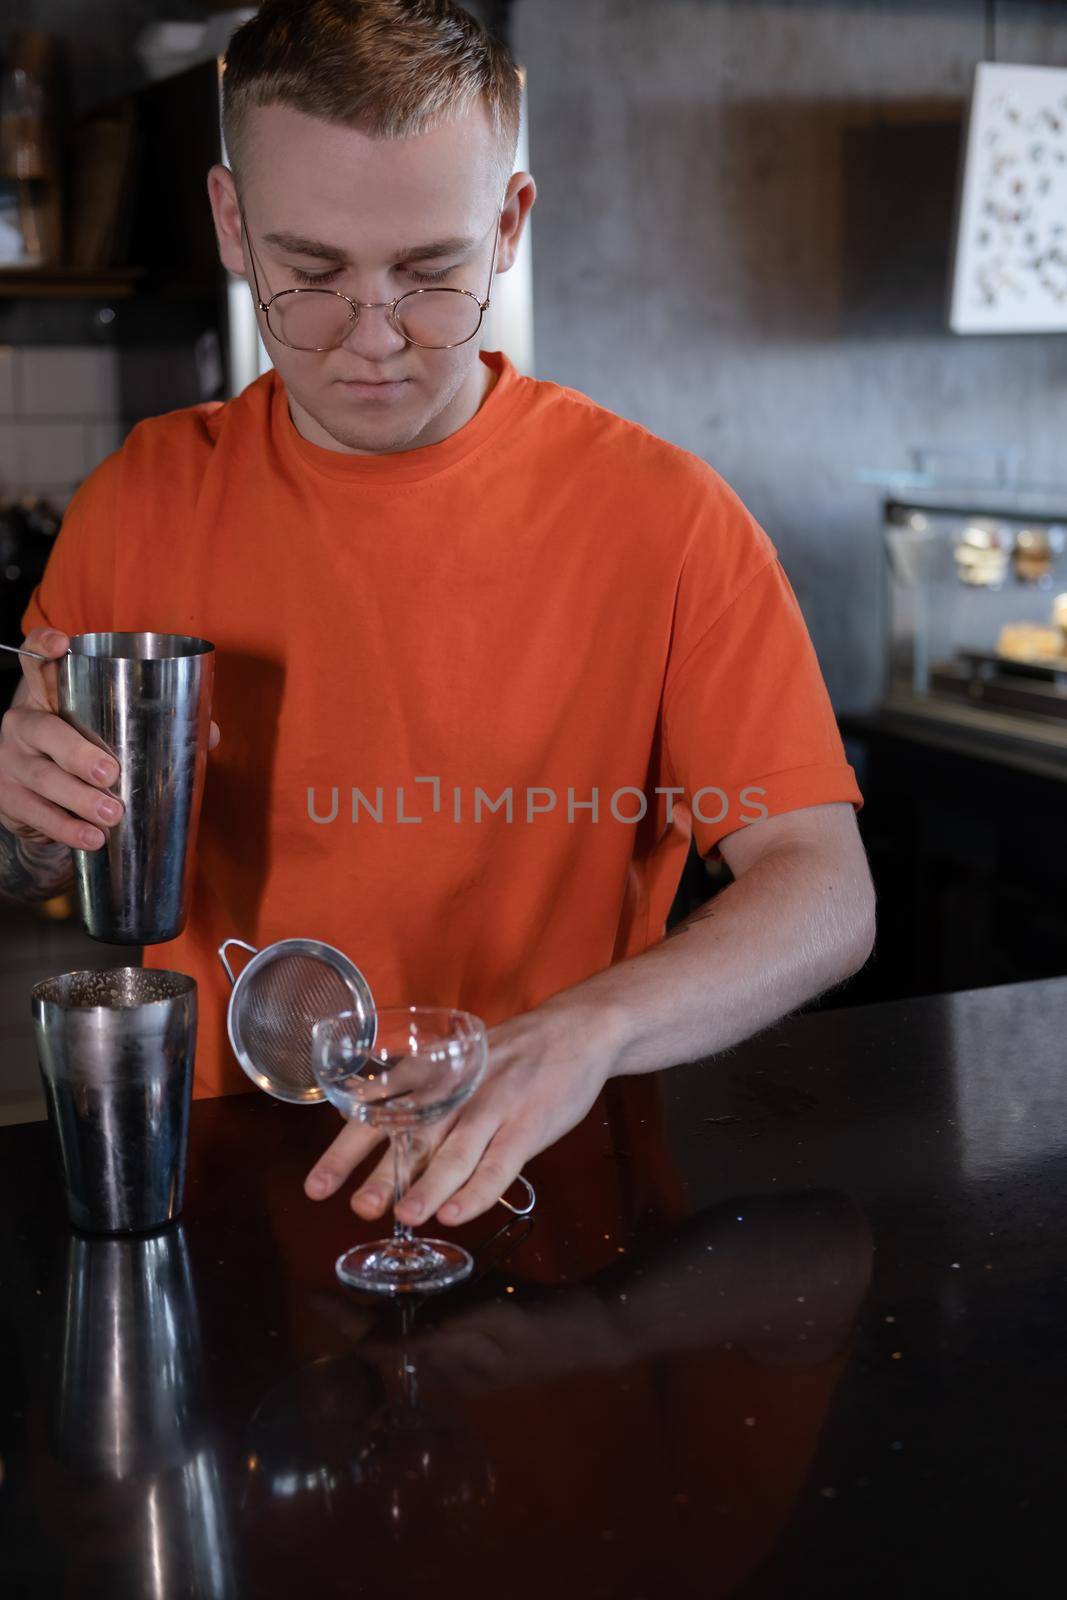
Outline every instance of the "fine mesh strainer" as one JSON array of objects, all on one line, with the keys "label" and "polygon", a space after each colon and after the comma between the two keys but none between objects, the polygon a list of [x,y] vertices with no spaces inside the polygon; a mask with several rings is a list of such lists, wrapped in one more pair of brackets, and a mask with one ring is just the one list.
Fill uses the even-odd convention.
[{"label": "fine mesh strainer", "polygon": [[[376,1037],[376,1010],[369,986],[361,972],[342,952],[317,940],[302,938],[283,939],[259,950],[241,939],[229,938],[219,947],[218,954],[232,986],[227,1015],[228,1036],[239,1064],[256,1085],[277,1098],[294,1103],[318,1103],[326,1098],[313,1073],[311,1057],[312,1029],[317,1021],[336,1012],[352,1011],[365,1022],[363,1048],[370,1050]],[[250,952],[252,958],[235,979],[225,951],[233,945]]]}]

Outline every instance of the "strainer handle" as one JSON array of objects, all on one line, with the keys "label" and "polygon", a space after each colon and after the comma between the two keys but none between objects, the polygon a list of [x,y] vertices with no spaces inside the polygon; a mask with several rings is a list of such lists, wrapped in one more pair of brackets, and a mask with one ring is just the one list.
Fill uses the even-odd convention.
[{"label": "strainer handle", "polygon": [[520,1172],[517,1176],[516,1181],[522,1184],[528,1196],[526,1204],[521,1207],[512,1204],[501,1195],[498,1199],[498,1203],[503,1206],[517,1217],[524,1218],[532,1214],[536,1204],[536,1191],[525,1175]]},{"label": "strainer handle", "polygon": [[254,955],[258,953],[257,947],[237,938],[230,938],[223,941],[217,952],[232,987],[235,985],[235,978],[225,952],[229,946],[236,945]]}]

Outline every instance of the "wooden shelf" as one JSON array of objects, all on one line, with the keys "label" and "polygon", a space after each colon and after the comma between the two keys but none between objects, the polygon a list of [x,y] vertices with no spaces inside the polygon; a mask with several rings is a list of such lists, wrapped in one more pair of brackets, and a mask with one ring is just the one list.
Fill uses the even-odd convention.
[{"label": "wooden shelf", "polygon": [[129,298],[135,293],[139,282],[147,275],[143,267],[132,267],[93,272],[79,272],[75,270],[0,268],[0,299],[46,298],[50,299]]}]

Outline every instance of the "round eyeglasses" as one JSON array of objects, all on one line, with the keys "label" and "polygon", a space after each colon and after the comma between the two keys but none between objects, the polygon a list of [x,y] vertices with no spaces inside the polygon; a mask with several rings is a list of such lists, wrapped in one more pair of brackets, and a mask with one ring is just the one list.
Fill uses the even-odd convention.
[{"label": "round eyeglasses", "polygon": [[503,204],[496,214],[492,257],[484,301],[470,290],[451,287],[412,289],[390,302],[360,302],[336,290],[309,288],[284,289],[264,300],[259,285],[254,251],[244,215],[240,210],[242,226],[248,244],[256,302],[274,339],[291,348],[307,352],[324,352],[341,346],[356,325],[362,310],[385,309],[390,323],[405,341],[423,348],[451,349],[470,341],[478,333],[489,305]]}]

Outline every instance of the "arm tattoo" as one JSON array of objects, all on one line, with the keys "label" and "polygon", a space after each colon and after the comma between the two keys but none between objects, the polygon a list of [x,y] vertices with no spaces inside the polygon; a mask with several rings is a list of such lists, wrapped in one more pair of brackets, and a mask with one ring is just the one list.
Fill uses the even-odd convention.
[{"label": "arm tattoo", "polygon": [[46,901],[66,889],[73,880],[72,854],[69,847],[54,841],[36,841],[25,839],[0,827],[0,900],[10,903],[30,903]]},{"label": "arm tattoo", "polygon": [[665,938],[669,939],[677,936],[689,930],[700,922],[714,916],[720,908],[715,905],[715,896],[712,899],[701,904],[667,931]]}]

